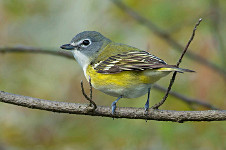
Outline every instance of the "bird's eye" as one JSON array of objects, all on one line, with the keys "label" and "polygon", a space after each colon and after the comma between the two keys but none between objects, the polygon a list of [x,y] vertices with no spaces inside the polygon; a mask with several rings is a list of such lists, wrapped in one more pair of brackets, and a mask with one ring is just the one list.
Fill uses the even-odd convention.
[{"label": "bird's eye", "polygon": [[85,46],[88,46],[90,43],[90,41],[88,40],[83,40],[82,44]]}]

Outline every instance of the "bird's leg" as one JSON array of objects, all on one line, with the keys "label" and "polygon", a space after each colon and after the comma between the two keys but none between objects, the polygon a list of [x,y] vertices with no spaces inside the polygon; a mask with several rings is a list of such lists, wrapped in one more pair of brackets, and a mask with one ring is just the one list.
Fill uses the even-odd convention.
[{"label": "bird's leg", "polygon": [[148,95],[147,100],[144,107],[145,108],[145,112],[147,112],[149,108],[149,100],[151,87],[149,88],[148,89]]},{"label": "bird's leg", "polygon": [[120,98],[121,100],[122,96],[120,96],[111,104],[112,110],[112,114],[114,115],[115,114],[116,104],[119,100]]}]

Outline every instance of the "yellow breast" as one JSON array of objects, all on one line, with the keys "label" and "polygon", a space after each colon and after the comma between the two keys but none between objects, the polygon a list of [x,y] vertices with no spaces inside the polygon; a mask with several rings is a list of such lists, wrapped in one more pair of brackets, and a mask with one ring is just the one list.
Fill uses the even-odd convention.
[{"label": "yellow breast", "polygon": [[108,86],[121,87],[128,88],[141,84],[150,84],[155,82],[161,78],[157,76],[147,76],[145,72],[146,71],[125,71],[115,74],[105,74],[97,73],[95,69],[91,66],[90,65],[87,67],[86,74],[87,81],[90,76],[92,84],[97,90],[99,87]]}]

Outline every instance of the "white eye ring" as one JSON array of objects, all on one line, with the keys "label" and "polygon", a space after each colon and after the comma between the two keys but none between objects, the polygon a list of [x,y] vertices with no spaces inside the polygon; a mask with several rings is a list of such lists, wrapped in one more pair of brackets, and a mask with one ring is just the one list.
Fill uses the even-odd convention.
[{"label": "white eye ring", "polygon": [[82,46],[80,47],[89,47],[87,46],[91,45],[91,43],[92,43],[90,39],[84,39],[78,42],[78,44]]}]

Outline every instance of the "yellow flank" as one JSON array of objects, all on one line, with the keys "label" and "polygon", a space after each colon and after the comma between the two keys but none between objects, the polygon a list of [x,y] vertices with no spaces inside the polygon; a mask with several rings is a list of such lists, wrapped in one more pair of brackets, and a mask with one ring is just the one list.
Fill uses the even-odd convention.
[{"label": "yellow flank", "polygon": [[160,68],[156,70],[160,71],[178,71],[180,69],[176,68]]},{"label": "yellow flank", "polygon": [[[89,65],[87,68],[86,73],[86,78],[90,77],[93,86],[98,89],[98,88],[111,86],[116,87],[122,87],[127,88],[142,84],[149,84],[153,83],[157,81],[162,77],[168,74],[162,73],[161,73],[157,70],[138,71],[125,71],[115,74],[105,74],[97,73],[92,66]],[[147,74],[146,71],[151,72],[150,71],[157,75],[149,76],[145,75]]]}]

